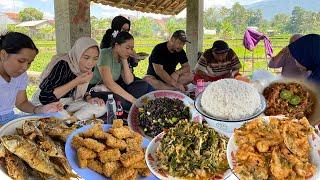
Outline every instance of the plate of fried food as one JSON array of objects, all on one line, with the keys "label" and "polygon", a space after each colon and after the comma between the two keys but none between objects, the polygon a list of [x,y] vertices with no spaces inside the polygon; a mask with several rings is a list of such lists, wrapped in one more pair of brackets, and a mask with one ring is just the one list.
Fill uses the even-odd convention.
[{"label": "plate of fried food", "polygon": [[25,117],[16,119],[4,125],[0,130],[0,137],[1,141],[0,148],[0,157],[3,161],[0,167],[0,175],[1,179],[69,179],[73,177],[76,178],[78,177],[72,170],[68,162],[64,153],[64,143],[68,135],[75,130],[75,126],[69,127],[64,123],[66,121],[55,118],[46,118],[34,116]]},{"label": "plate of fried food", "polygon": [[192,122],[186,120],[182,120],[177,123],[175,127],[171,128],[156,136],[149,145],[146,152],[146,161],[148,166],[152,173],[156,175],[160,179],[164,180],[175,179],[175,180],[182,179],[226,179],[232,175],[227,162],[226,151],[228,139],[224,136],[219,134],[212,128],[200,123]]},{"label": "plate of fried food", "polygon": [[283,116],[266,116],[268,117],[258,118],[246,123],[242,126],[234,131],[234,133],[229,140],[227,150],[227,156],[229,165],[236,176],[240,179],[305,179],[316,180],[320,178],[320,138],[314,131],[314,129],[306,118],[301,118],[300,120],[288,118]]},{"label": "plate of fried food", "polygon": [[104,124],[98,124],[85,126],[72,133],[68,138],[65,149],[67,158],[71,166],[78,174],[81,178],[86,179],[102,180],[103,179],[117,179],[121,180],[128,179],[156,179],[149,170],[145,162],[144,155],[144,147],[145,149],[150,142],[146,139],[145,139],[139,134],[129,129],[129,126],[123,126],[123,121],[119,119],[118,120],[114,120],[112,125]]}]

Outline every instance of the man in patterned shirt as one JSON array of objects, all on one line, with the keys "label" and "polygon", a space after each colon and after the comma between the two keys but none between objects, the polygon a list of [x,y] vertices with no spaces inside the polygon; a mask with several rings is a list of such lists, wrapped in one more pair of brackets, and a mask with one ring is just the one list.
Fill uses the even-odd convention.
[{"label": "man in patterned shirt", "polygon": [[207,82],[210,81],[216,81],[220,79],[227,78],[235,78],[240,75],[239,70],[241,66],[239,59],[234,51],[230,48],[229,47],[227,43],[221,40],[216,40],[213,44],[212,48],[205,51],[199,59],[195,67],[195,73],[194,80],[196,81],[199,79],[205,79],[203,80]]}]

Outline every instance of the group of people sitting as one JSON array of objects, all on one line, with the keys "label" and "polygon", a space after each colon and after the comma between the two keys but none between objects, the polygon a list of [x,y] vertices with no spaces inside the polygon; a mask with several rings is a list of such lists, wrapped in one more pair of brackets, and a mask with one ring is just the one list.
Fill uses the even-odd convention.
[{"label": "group of people sitting", "polygon": [[[0,124],[4,124],[17,117],[13,110],[14,106],[23,112],[34,114],[56,112],[64,108],[60,100],[64,98],[82,99],[91,104],[105,105],[109,94],[113,94],[116,101],[120,101],[124,109],[128,111],[133,103],[144,94],[156,90],[173,90],[186,91],[187,85],[200,79],[207,81],[214,81],[224,78],[237,78],[241,77],[239,70],[241,66],[239,59],[234,51],[222,40],[215,41],[212,47],[204,52],[198,60],[194,70],[192,71],[185,52],[183,48],[186,43],[190,43],[187,38],[186,33],[182,30],[176,30],[168,41],[155,46],[149,58],[149,64],[146,76],[142,79],[134,76],[133,69],[139,61],[135,58],[134,43],[134,38],[130,33],[130,21],[122,16],[116,16],[112,22],[111,29],[107,30],[100,45],[93,39],[89,37],[82,37],[77,40],[69,52],[54,56],[41,75],[38,93],[34,97],[42,104],[37,106],[28,101],[26,90],[28,79],[26,72],[38,53],[38,49],[29,36],[16,32],[9,32],[0,37]],[[272,58],[269,65],[275,67],[288,63],[302,71],[309,71],[308,78],[320,83],[320,36],[313,34],[301,37],[282,50],[279,55]],[[290,56],[291,60],[286,58]]]}]

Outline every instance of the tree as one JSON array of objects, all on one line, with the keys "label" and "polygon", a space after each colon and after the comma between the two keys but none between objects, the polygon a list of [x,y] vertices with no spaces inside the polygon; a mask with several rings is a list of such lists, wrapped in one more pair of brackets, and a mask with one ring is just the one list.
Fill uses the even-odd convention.
[{"label": "tree", "polygon": [[204,27],[207,29],[216,29],[216,26],[218,22],[219,13],[218,9],[214,8],[211,8],[207,9],[204,13]]},{"label": "tree", "polygon": [[181,19],[176,19],[176,18],[172,16],[173,17],[170,17],[166,23],[166,30],[169,35],[174,34],[172,33],[176,31],[177,30],[185,30],[186,28],[186,20],[185,18]]},{"label": "tree", "polygon": [[43,19],[43,13],[39,10],[38,9],[29,7],[30,8],[26,8],[19,12],[19,17],[20,21],[26,21],[39,20]]},{"label": "tree", "polygon": [[244,6],[240,5],[239,3],[235,3],[232,7],[231,9],[230,18],[232,25],[233,26],[235,31],[237,34],[242,33],[244,32],[247,27],[248,14],[247,11]]},{"label": "tree", "polygon": [[282,13],[278,13],[280,14],[276,14],[271,21],[270,25],[272,29],[280,33],[289,33],[290,31],[288,27],[288,26],[290,22],[290,16]]},{"label": "tree", "polygon": [[299,7],[295,7],[293,11],[292,10],[292,15],[290,20],[290,24],[289,28],[291,33],[304,33],[307,26],[306,22],[307,22],[306,12],[303,8]]},{"label": "tree", "polygon": [[253,26],[260,27],[262,25],[263,19],[263,15],[261,10],[259,9],[255,11],[250,11],[248,12],[248,16],[247,25],[249,26]]},{"label": "tree", "polygon": [[131,31],[134,36],[147,37],[148,37],[152,36],[153,31],[152,26],[153,28],[154,23],[150,18],[144,17],[140,17],[142,18],[137,19],[132,22],[132,31]]}]

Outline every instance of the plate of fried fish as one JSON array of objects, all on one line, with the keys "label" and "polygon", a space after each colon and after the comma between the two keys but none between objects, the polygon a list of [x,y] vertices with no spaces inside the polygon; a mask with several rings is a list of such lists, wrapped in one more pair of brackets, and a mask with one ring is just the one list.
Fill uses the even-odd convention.
[{"label": "plate of fried fish", "polygon": [[257,118],[247,123],[235,130],[228,143],[227,150],[227,154],[228,162],[230,167],[238,178],[243,179],[306,179],[315,180],[320,178],[320,137],[315,133],[313,128],[305,117],[298,120],[289,118],[282,116],[268,116],[261,118]]},{"label": "plate of fried fish", "polygon": [[119,120],[114,120],[112,125],[104,124],[87,125],[73,132],[68,138],[65,149],[67,158],[71,166],[82,179],[93,179],[97,180],[108,179],[117,179],[121,180],[128,179],[157,179],[149,170],[144,159],[145,149],[148,145],[149,141],[141,136],[141,135],[133,131],[127,126],[123,126],[123,121],[118,119]]},{"label": "plate of fried fish", "polygon": [[68,179],[78,177],[72,170],[64,154],[64,143],[67,137],[76,127],[69,127],[64,124],[64,121],[56,118],[47,118],[32,116],[19,118],[4,125],[0,130],[0,138],[1,142],[0,147],[0,155],[2,162],[0,174],[1,179],[59,179]]}]

